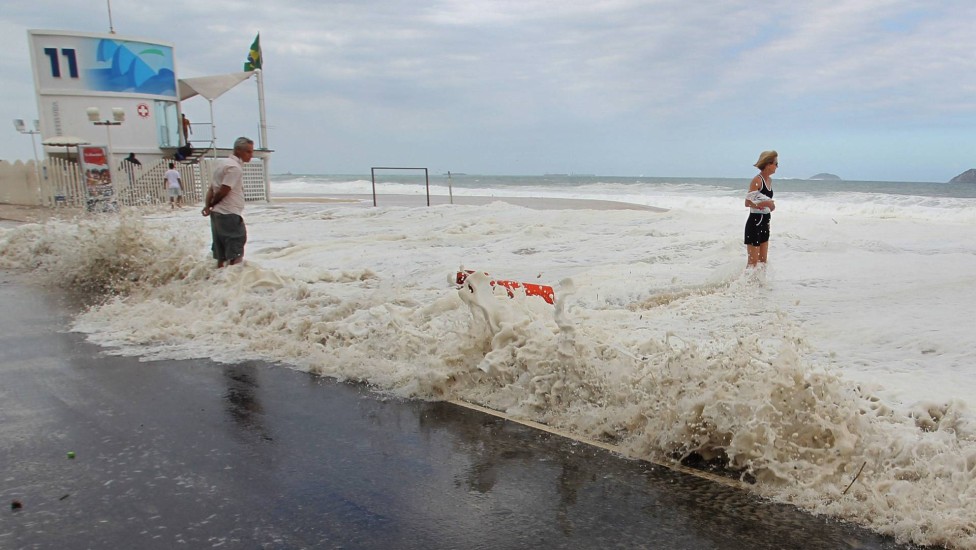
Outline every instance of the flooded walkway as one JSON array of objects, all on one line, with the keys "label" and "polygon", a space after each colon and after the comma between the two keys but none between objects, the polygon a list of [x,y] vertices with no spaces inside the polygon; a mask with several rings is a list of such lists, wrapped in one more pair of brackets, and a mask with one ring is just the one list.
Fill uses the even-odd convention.
[{"label": "flooded walkway", "polygon": [[142,362],[135,358],[109,356],[78,334],[64,332],[71,308],[57,295],[33,287],[0,271],[0,404],[0,503],[0,548],[216,548],[515,549],[525,548],[816,549],[891,549],[904,547],[866,531],[756,499],[744,491],[645,463],[619,458],[609,452],[452,404],[400,400],[377,395],[366,389],[263,363],[218,364],[205,360]]}]

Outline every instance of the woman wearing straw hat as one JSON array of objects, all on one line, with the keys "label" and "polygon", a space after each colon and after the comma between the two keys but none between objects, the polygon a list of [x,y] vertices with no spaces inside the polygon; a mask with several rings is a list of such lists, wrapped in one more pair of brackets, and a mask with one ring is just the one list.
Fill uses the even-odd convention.
[{"label": "woman wearing straw hat", "polygon": [[778,168],[778,153],[774,150],[762,152],[755,166],[761,171],[752,180],[745,202],[745,206],[751,209],[745,228],[745,237],[744,241],[747,246],[747,267],[755,267],[759,264],[766,264],[767,258],[771,213],[775,208],[771,183],[771,178]]}]

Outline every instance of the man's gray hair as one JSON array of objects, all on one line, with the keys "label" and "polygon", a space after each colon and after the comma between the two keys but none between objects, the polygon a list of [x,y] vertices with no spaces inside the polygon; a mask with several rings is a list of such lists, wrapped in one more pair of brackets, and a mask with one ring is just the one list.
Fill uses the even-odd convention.
[{"label": "man's gray hair", "polygon": [[242,150],[249,145],[253,146],[254,142],[250,139],[246,137],[240,137],[235,140],[234,145],[234,151],[236,152]]}]

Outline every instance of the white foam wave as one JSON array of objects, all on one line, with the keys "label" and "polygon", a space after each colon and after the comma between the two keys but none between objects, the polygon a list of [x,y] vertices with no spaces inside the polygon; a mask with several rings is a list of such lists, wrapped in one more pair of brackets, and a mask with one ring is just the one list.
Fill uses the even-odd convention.
[{"label": "white foam wave", "polygon": [[[904,540],[961,548],[976,548],[976,426],[965,402],[947,395],[937,402],[904,404],[888,399],[881,388],[852,380],[839,364],[822,361],[806,320],[793,302],[811,297],[788,290],[789,280],[770,274],[771,282],[740,274],[740,249],[720,234],[728,219],[701,220],[686,214],[623,211],[593,214],[582,227],[579,211],[532,211],[500,204],[490,209],[467,207],[423,209],[249,208],[250,241],[245,265],[216,271],[206,252],[206,226],[194,212],[155,219],[126,218],[26,226],[0,233],[0,258],[6,268],[42,269],[49,281],[109,293],[110,300],[79,315],[74,328],[118,352],[152,358],[212,357],[219,361],[266,360],[341,379],[365,380],[380,390],[418,399],[460,398],[621,446],[635,455],[668,459],[693,454],[722,459],[757,480],[756,491],[815,511],[853,520]],[[466,260],[521,281],[556,281],[556,307],[531,297],[507,298],[476,273],[461,290],[444,285],[444,275]]]}]

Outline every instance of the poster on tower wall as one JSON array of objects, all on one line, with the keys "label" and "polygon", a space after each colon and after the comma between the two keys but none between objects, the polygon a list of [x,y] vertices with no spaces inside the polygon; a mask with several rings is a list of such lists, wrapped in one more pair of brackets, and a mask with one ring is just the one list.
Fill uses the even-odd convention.
[{"label": "poster on tower wall", "polygon": [[89,211],[106,211],[114,209],[114,190],[110,165],[108,158],[108,148],[104,146],[83,145],[78,147],[82,173],[84,177],[88,194],[86,202]]}]

